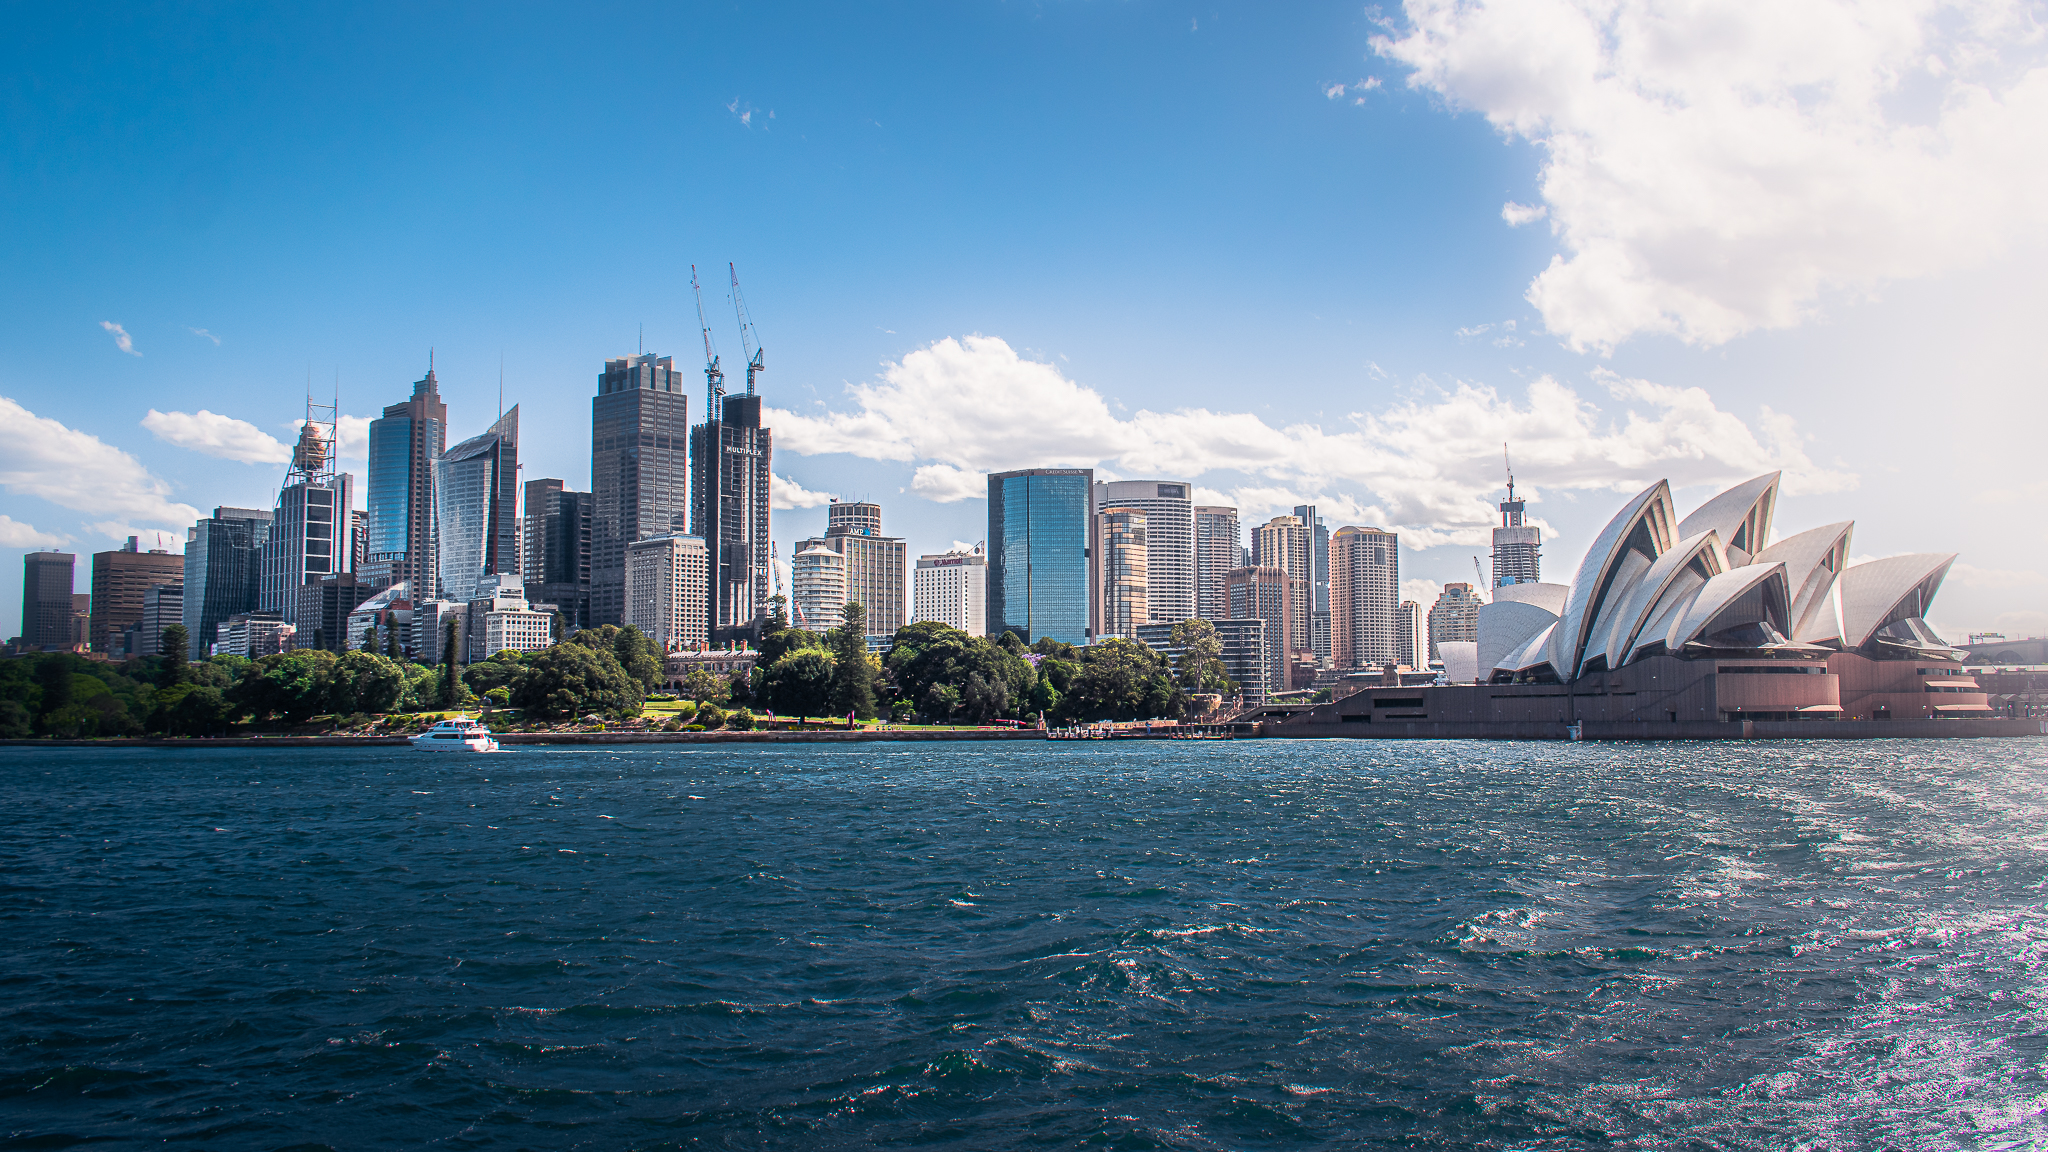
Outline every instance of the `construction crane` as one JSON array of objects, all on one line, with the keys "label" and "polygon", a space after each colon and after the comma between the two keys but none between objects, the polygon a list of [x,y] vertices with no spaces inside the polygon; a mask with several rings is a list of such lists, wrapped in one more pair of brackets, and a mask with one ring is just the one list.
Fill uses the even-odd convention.
[{"label": "construction crane", "polygon": [[1475,589],[1486,589],[1486,583],[1480,560],[1476,555],[1472,559],[1475,570]]},{"label": "construction crane", "polygon": [[714,346],[711,332],[702,304],[701,289],[696,268],[692,265],[692,287],[695,294],[706,358],[707,399],[705,417],[708,422],[718,418],[718,399],[725,394],[722,385],[723,375]]},{"label": "construction crane", "polygon": [[764,370],[763,353],[757,331],[746,308],[734,265],[729,262],[732,295],[743,343],[743,354],[747,356],[746,373],[747,395],[755,395],[757,374]]}]

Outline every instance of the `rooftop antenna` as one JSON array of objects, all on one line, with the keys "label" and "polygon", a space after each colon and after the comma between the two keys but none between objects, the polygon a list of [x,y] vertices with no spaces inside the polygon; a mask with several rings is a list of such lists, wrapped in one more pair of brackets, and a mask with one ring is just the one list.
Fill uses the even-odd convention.
[{"label": "rooftop antenna", "polygon": [[717,399],[725,393],[722,386],[723,375],[713,344],[712,334],[703,310],[700,286],[696,267],[692,265],[692,286],[696,301],[706,356],[707,402],[706,421],[715,421],[718,417]]},{"label": "rooftop antenna", "polygon": [[644,322],[639,325],[638,350],[637,354],[644,354]]},{"label": "rooftop antenna", "polygon": [[759,343],[758,333],[745,306],[735,267],[729,262],[732,292],[743,341],[743,352],[747,357],[747,395],[755,395],[757,374],[764,370],[763,351]]},{"label": "rooftop antenna", "polygon": [[502,420],[504,413],[503,395],[504,381],[504,354],[501,348],[501,358],[500,377],[498,391],[498,418]]}]

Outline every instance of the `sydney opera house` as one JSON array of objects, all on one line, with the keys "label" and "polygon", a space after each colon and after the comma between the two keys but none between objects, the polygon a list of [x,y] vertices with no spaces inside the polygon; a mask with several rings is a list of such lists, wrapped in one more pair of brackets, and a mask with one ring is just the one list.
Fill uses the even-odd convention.
[{"label": "sydney opera house", "polygon": [[1369,688],[1268,726],[1273,735],[1555,738],[1924,735],[2000,735],[2038,732],[2041,722],[1996,720],[1982,690],[1923,618],[1954,558],[1953,554],[1903,555],[1847,566],[1853,522],[1830,524],[1775,541],[1770,537],[1780,475],[1772,473],[1735,486],[1679,519],[1666,481],[1660,481],[1630,500],[1599,534],[1569,585],[1530,583],[1500,587],[1480,611],[1476,643],[1443,646],[1448,685]]}]

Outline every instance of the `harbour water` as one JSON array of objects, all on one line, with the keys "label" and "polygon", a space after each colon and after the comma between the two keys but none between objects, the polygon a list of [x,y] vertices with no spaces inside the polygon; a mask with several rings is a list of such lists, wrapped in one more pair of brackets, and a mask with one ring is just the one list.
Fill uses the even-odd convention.
[{"label": "harbour water", "polygon": [[170,1142],[190,1147],[707,1148],[2020,1148],[2047,1144],[2048,740],[1610,745],[1303,741],[522,749],[494,756],[430,756],[409,750],[8,750],[0,784],[0,1130],[11,1148]]}]

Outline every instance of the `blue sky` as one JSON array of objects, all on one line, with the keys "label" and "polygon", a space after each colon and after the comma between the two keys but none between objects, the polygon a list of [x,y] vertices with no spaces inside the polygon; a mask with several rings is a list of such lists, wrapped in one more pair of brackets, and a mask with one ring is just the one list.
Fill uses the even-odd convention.
[{"label": "blue sky", "polygon": [[[482,430],[504,397],[522,405],[525,472],[588,487],[588,403],[602,359],[646,346],[693,364],[701,357],[688,266],[699,264],[725,363],[739,360],[724,265],[736,262],[764,342],[786,495],[871,497],[917,552],[982,538],[986,508],[963,479],[988,468],[1085,462],[1116,476],[1186,478],[1255,521],[1303,500],[1404,534],[1404,572],[1420,582],[1469,578],[1506,437],[1550,535],[1545,575],[1560,580],[1625,493],[1668,475],[1685,505],[1767,467],[1788,469],[1781,530],[1857,518],[1856,552],[1962,551],[1935,622],[1951,629],[2048,630],[2048,550],[2018,520],[2038,500],[2040,277],[2043,75],[2037,5],[1844,4],[1807,0],[1679,34],[1650,7],[1413,2],[1406,6],[1113,3],[335,9],[243,5],[21,10],[0,53],[9,148],[0,157],[0,451],[0,619],[18,612],[21,551],[54,542],[85,556],[133,530],[183,532],[179,509],[269,502],[282,469],[263,437],[288,441],[309,377],[358,418],[403,399],[433,352],[458,437]],[[785,544],[823,524],[815,504],[776,513]]]}]

